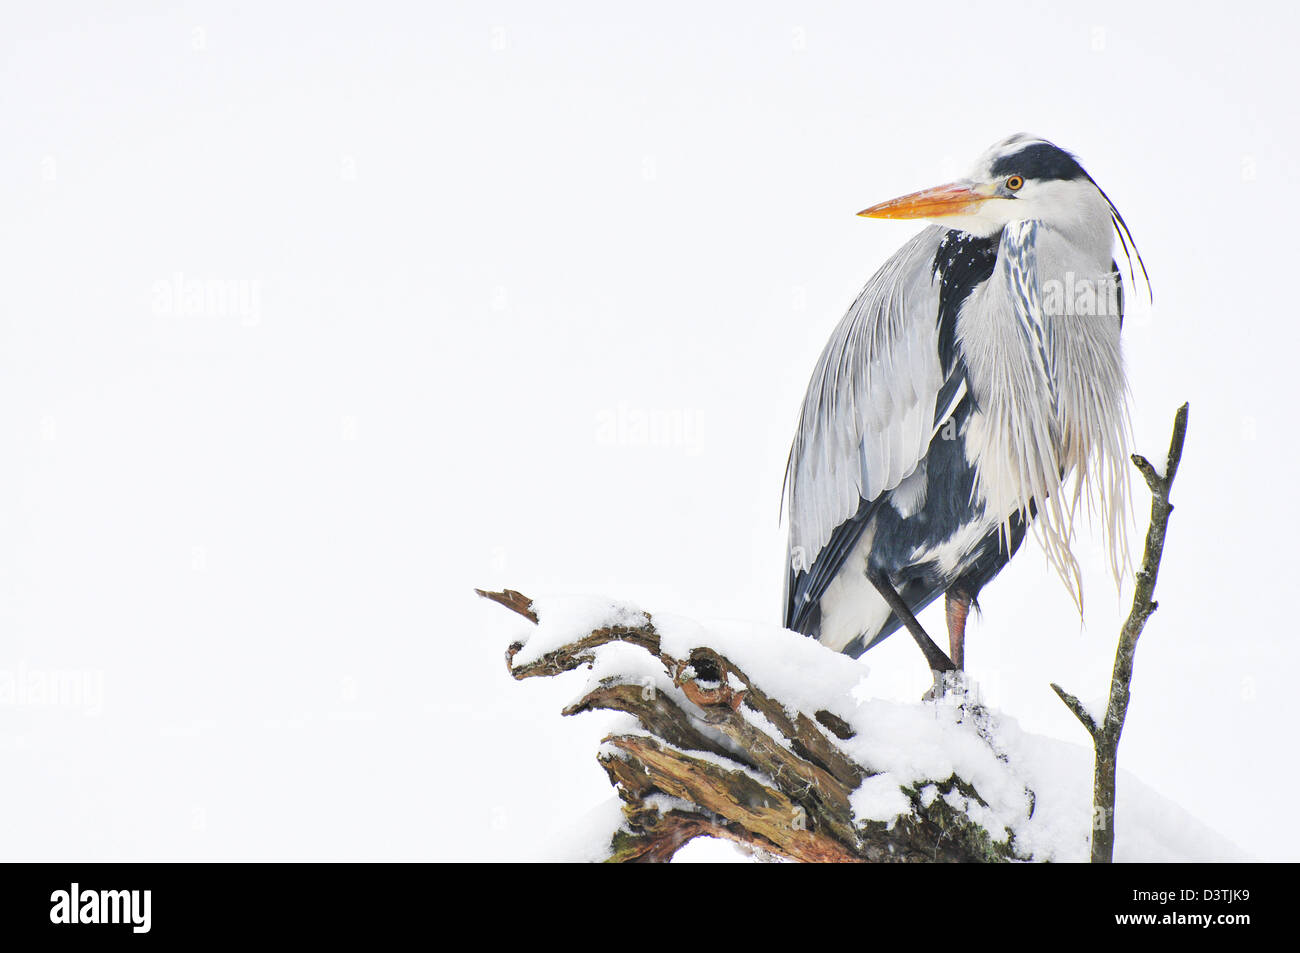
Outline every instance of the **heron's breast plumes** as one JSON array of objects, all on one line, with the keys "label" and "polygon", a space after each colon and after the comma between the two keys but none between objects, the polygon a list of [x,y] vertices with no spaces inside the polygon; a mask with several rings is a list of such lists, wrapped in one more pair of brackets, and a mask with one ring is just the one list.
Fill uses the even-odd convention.
[{"label": "heron's breast plumes", "polygon": [[[1101,519],[1113,573],[1118,580],[1129,563],[1124,521],[1128,508],[1127,444],[1129,427],[1113,276],[1088,274],[1096,269],[1086,260],[1078,260],[1080,276],[1062,270],[1070,261],[1067,245],[1052,246],[1055,236],[1041,235],[1038,222],[1014,222],[1004,230],[994,275],[963,307],[957,331],[978,413],[973,414],[965,436],[967,456],[976,468],[975,494],[982,498],[986,516],[1007,526],[1012,516],[1033,517],[1034,531],[1048,558],[1082,609],[1081,571],[1071,545],[1080,508]],[[1104,297],[1088,306],[1086,293],[1073,291],[1074,283]],[[1071,283],[1066,295],[1058,285]]]}]

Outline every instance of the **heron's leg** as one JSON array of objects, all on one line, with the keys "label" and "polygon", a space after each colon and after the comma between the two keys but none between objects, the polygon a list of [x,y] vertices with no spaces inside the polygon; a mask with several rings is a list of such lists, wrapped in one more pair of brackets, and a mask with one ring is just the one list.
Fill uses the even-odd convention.
[{"label": "heron's leg", "polygon": [[884,573],[869,571],[866,575],[910,633],[925,656],[932,672],[941,673],[955,670],[957,667],[930,638],[905,602],[893,587]]},{"label": "heron's leg", "polygon": [[957,669],[964,669],[964,640],[966,623],[972,600],[970,596],[962,590],[954,588],[947,591],[945,595],[946,618],[950,647],[950,656]]}]

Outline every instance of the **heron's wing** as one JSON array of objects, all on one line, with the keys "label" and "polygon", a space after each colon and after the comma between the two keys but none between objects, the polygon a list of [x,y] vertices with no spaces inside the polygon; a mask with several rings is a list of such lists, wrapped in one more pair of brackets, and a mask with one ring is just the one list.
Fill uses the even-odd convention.
[{"label": "heron's wing", "polygon": [[910,240],[870,279],[832,335],[813,372],[789,458],[786,477],[790,525],[785,625],[804,632],[820,598],[859,539],[864,525],[883,494],[897,486],[924,457],[936,429],[964,394],[964,376],[944,374],[939,351],[939,283],[934,270],[935,258],[946,229],[933,225]]}]

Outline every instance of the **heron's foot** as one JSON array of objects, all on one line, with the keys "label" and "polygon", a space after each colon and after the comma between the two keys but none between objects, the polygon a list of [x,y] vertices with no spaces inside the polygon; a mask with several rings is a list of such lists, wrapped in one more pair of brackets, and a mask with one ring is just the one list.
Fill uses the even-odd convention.
[{"label": "heron's foot", "polygon": [[934,684],[922,698],[922,702],[933,702],[938,706],[953,713],[952,717],[953,723],[970,725],[987,742],[992,746],[1001,760],[1006,760],[994,740],[996,720],[982,701],[978,684],[962,669],[944,672],[934,671]]},{"label": "heron's foot", "polygon": [[963,668],[945,671],[932,670],[933,684],[923,697],[921,701],[941,703],[945,708],[953,709],[958,715],[957,721],[961,722],[968,716],[974,716],[986,711],[980,699],[979,687]]},{"label": "heron's foot", "polygon": [[941,701],[950,707],[956,704],[965,704],[973,684],[967,679],[966,674],[962,669],[939,670],[932,668],[933,685],[922,697],[923,702]]}]

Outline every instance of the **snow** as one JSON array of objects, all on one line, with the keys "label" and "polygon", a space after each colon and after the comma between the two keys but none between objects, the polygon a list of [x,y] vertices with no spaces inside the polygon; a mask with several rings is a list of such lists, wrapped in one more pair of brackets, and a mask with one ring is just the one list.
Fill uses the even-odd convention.
[{"label": "snow", "polygon": [[787,750],[793,750],[790,743],[763,713],[742,704],[739,709],[741,716],[751,725],[767,735]]},{"label": "snow", "polygon": [[855,817],[863,821],[893,822],[898,816],[911,811],[910,802],[895,779],[887,774],[880,774],[866,779],[852,794],[850,801]]},{"label": "snow", "polygon": [[635,626],[643,624],[645,620],[644,613],[630,604],[586,596],[556,596],[546,599],[544,615],[538,608],[538,603],[534,601],[534,611],[539,615],[539,623],[521,631],[520,641],[525,642],[525,646],[516,656],[513,663],[516,667],[536,661],[571,640],[574,633],[582,633],[614,625]]},{"label": "snow", "polygon": [[680,849],[674,856],[673,863],[741,863],[752,862],[755,858],[748,856],[734,844],[723,839],[704,837],[700,837],[693,840]]},{"label": "snow", "polygon": [[611,835],[624,825],[624,817],[622,811],[623,802],[615,795],[608,798],[587,811],[577,815],[541,848],[538,856],[528,859],[536,861],[587,863],[597,863],[608,857],[608,848]]},{"label": "snow", "polygon": [[[961,688],[937,702],[904,702],[872,697],[870,670],[862,663],[829,650],[810,639],[775,626],[729,621],[701,622],[676,615],[652,615],[664,653],[684,659],[694,647],[706,646],[724,655],[768,695],[807,713],[825,709],[845,720],[855,733],[849,740],[831,740],[872,773],[851,795],[851,806],[858,821],[892,823],[913,809],[907,790],[918,791],[925,807],[941,796],[955,809],[965,812],[1001,842],[1013,837],[1018,853],[1040,861],[1075,862],[1087,860],[1091,817],[1092,751],[1089,746],[1025,733],[1008,714],[964,704]],[[1240,849],[1123,770],[1118,778],[1117,861],[1204,861],[1245,859]],[[602,626],[644,624],[644,613],[633,604],[602,598],[539,598],[533,603],[540,620],[515,660],[535,659]],[[599,648],[586,691],[599,679],[616,676],[667,692],[688,711],[692,708],[656,659],[641,649],[625,642]],[[742,705],[741,711],[751,724],[785,743],[766,718]],[[972,785],[979,798],[969,798],[944,783],[955,775]],[[712,754],[699,753],[701,758],[733,768],[740,766]],[[762,776],[747,768],[745,772],[762,781]],[[733,674],[728,683],[741,687]]]}]

